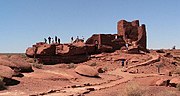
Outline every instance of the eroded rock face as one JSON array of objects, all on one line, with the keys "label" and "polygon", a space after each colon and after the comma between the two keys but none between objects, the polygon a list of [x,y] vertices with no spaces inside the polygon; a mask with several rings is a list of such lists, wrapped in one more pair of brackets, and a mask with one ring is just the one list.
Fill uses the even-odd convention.
[{"label": "eroded rock face", "polygon": [[[91,54],[95,52],[95,46],[93,45],[84,44],[83,42],[74,42],[76,43],[66,44],[56,44],[58,43],[50,44],[42,43],[38,43],[35,45],[34,45],[26,50],[26,54],[27,56],[32,58],[36,58],[38,59],[40,63],[48,64],[65,63],[69,63],[73,62],[74,63],[78,63],[83,62],[88,60],[88,54]],[[32,51],[33,49],[33,53]]]},{"label": "eroded rock face", "polygon": [[76,72],[81,75],[88,76],[95,77],[99,76],[98,75],[97,69],[96,71],[93,67],[86,65],[80,65],[75,68],[75,72]]},{"label": "eroded rock face", "polygon": [[21,72],[32,72],[33,70],[31,65],[21,58],[20,58],[13,56],[12,57],[4,59],[0,58],[0,65],[6,66],[11,68],[12,69],[17,70]]}]

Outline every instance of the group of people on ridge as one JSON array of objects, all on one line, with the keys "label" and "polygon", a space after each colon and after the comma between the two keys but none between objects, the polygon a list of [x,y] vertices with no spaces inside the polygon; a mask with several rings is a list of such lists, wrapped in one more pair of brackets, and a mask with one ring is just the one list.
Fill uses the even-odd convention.
[{"label": "group of people on ridge", "polygon": [[44,38],[45,43],[47,43],[47,39],[48,39],[48,43],[50,44],[53,43],[51,44],[55,43],[59,43],[60,45],[60,37],[59,39],[56,35],[55,38],[55,40],[49,36],[46,40],[46,38]]},{"label": "group of people on ridge", "polygon": [[[46,43],[52,44],[56,43],[60,44],[60,37],[59,39],[56,35],[55,38],[56,39],[54,39],[49,36],[46,40],[46,38],[44,38],[44,42]],[[81,41],[85,42],[84,41],[84,37],[82,35],[82,40],[81,38],[80,40],[78,35],[76,39],[74,40],[73,36],[72,38],[71,36],[71,43]],[[47,42],[47,41],[48,41],[49,42]]]}]

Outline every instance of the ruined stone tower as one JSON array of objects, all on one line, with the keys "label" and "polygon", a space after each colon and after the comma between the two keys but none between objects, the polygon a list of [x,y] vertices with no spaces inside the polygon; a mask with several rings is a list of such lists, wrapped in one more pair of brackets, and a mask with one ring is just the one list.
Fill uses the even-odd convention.
[{"label": "ruined stone tower", "polygon": [[135,20],[131,22],[127,22],[126,20],[120,20],[117,25],[117,27],[118,35],[123,37],[123,38],[126,43],[131,45],[133,42],[137,45],[144,49],[146,49],[146,40],[147,42],[146,37],[146,29],[144,24],[143,23],[140,27],[139,24],[139,20]]}]

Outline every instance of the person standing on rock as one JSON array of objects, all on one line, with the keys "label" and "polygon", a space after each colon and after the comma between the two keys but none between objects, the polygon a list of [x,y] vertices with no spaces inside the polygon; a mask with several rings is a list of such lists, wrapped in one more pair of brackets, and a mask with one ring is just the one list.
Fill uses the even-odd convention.
[{"label": "person standing on rock", "polygon": [[124,67],[124,64],[125,60],[123,58],[121,61],[122,67]]},{"label": "person standing on rock", "polygon": [[48,37],[49,45],[51,42],[51,37]]},{"label": "person standing on rock", "polygon": [[84,43],[84,39],[85,39],[83,35],[82,38],[82,39]]},{"label": "person standing on rock", "polygon": [[44,39],[45,43],[47,43],[47,39],[45,37]]},{"label": "person standing on rock", "polygon": [[58,42],[60,45],[60,38],[58,38]]},{"label": "person standing on rock", "polygon": [[56,35],[55,37],[55,42],[56,44],[58,39]]},{"label": "person standing on rock", "polygon": [[130,59],[126,59],[125,63],[127,68],[129,60]]},{"label": "person standing on rock", "polygon": [[73,37],[71,37],[71,43],[73,43]]},{"label": "person standing on rock", "polygon": [[52,45],[54,43],[54,39],[52,37]]},{"label": "person standing on rock", "polygon": [[78,35],[75,41],[78,42],[79,42],[79,37]]}]

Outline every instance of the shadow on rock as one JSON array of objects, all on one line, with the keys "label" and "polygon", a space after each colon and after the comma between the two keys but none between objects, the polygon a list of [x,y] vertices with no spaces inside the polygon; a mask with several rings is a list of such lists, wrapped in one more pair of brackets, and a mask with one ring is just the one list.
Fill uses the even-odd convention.
[{"label": "shadow on rock", "polygon": [[4,78],[3,81],[4,83],[5,81],[5,86],[12,86],[17,85],[21,82],[20,81],[13,79],[8,78]]}]

